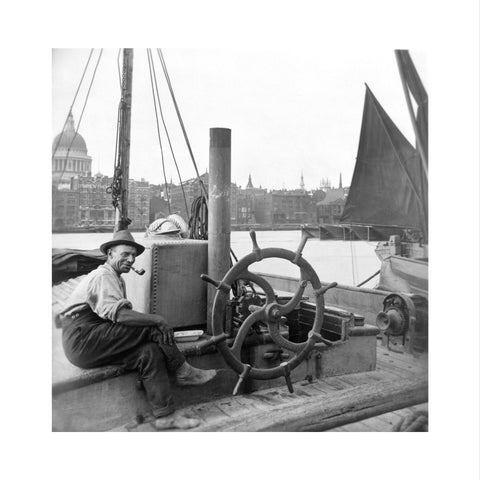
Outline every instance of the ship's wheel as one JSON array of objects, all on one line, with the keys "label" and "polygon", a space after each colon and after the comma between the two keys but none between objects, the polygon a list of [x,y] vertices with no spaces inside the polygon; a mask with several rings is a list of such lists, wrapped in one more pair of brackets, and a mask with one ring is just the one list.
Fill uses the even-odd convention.
[{"label": "ship's wheel", "polygon": [[[304,230],[301,242],[296,252],[280,248],[270,248],[260,249],[257,243],[255,231],[251,229],[250,234],[253,245],[253,251],[241,259],[229,270],[221,281],[217,281],[205,275],[201,275],[202,279],[214,285],[217,289],[214,301],[211,321],[213,335],[208,344],[215,343],[228,365],[240,375],[234,394],[238,393],[240,387],[247,377],[262,380],[271,379],[284,376],[290,392],[294,392],[289,373],[305,359],[316,343],[325,341],[320,333],[323,322],[324,310],[324,293],[338,284],[333,283],[323,287],[316,273],[312,267],[302,256],[303,249],[310,235]],[[266,324],[272,340],[280,347],[294,353],[290,359],[273,368],[257,368],[241,361],[241,349],[244,341],[252,326],[258,322],[262,322]],[[238,330],[231,346],[227,344],[228,335],[224,332],[224,324],[226,308],[233,282],[238,280],[242,280],[255,283],[264,291],[266,298],[265,304],[261,306],[250,305],[250,314],[246,317]],[[299,286],[292,298],[285,304],[278,303],[271,285],[263,278],[249,271],[249,267],[253,264],[267,258],[280,258],[290,261],[299,267],[301,272]],[[299,343],[292,342],[283,337],[280,332],[280,323],[283,318],[296,307],[302,298],[305,289],[310,281],[315,296],[316,310],[314,321],[306,341]]]}]

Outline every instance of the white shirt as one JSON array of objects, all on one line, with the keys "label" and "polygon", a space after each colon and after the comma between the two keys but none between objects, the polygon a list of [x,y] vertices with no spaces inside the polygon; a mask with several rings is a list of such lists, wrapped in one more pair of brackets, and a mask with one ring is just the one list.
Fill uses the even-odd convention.
[{"label": "white shirt", "polygon": [[101,265],[87,275],[79,284],[72,293],[65,303],[65,307],[61,313],[67,316],[72,316],[90,307],[99,317],[116,323],[117,312],[122,308],[132,308],[132,303],[126,299],[126,287],[123,278],[109,265],[106,263]]}]

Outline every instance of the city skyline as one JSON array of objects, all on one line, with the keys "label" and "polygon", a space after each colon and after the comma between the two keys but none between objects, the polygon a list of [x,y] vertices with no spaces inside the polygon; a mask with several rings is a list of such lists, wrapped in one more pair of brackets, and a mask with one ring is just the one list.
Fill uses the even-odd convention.
[{"label": "city skyline", "polygon": [[[322,177],[318,186],[311,188],[305,188],[305,191],[310,191],[317,190],[323,188],[328,188],[335,189],[342,188],[340,185],[340,178],[338,182],[339,186],[335,187],[336,182],[331,182],[329,177]],[[265,189],[269,191],[290,190],[296,190],[300,189],[300,180],[298,187],[289,188],[272,186],[272,188],[267,188],[263,186],[260,182],[256,183],[254,175],[252,175],[252,182],[254,183],[253,187],[258,188]],[[136,181],[143,181],[147,182],[152,186],[158,186],[160,187],[166,184],[164,182],[156,183],[152,182],[147,178],[134,178],[130,177],[129,180]],[[91,174],[93,176],[97,175],[101,175],[104,177],[113,178],[113,176],[99,171]],[[238,182],[231,178],[231,182],[240,188],[245,189],[249,187],[243,186]],[[197,180],[197,177],[193,177],[182,181],[184,183],[193,181]],[[178,183],[168,181],[167,184],[169,185],[171,184],[177,186],[181,185]],[[347,186],[343,186],[343,188],[348,188],[348,184]],[[208,175],[208,170],[203,173],[207,173]]]}]

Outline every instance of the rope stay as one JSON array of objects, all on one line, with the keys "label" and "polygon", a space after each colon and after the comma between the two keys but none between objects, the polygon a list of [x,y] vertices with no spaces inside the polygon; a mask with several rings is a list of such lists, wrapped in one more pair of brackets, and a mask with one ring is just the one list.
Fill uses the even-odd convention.
[{"label": "rope stay", "polygon": [[[71,148],[77,136],[83,117],[89,97],[99,64],[103,53],[103,49],[100,49],[100,51],[92,76],[86,95],[77,126],[75,130],[74,135],[68,147],[62,170],[59,177],[57,185],[57,189],[54,190],[53,195],[52,204],[54,203],[56,194],[60,183],[62,179],[66,169]],[[54,153],[55,153],[60,143],[60,138],[59,140]],[[87,65],[90,60],[91,54],[88,61]],[[82,76],[82,82],[85,72]],[[70,116],[71,111],[70,109],[69,114]],[[63,135],[63,130],[61,135]],[[76,97],[78,90],[75,96]],[[93,48],[91,52],[93,52]]]},{"label": "rope stay", "polygon": [[208,239],[208,193],[204,183],[201,178],[198,169],[190,142],[186,130],[175,95],[168,71],[163,53],[161,49],[157,48],[157,54],[159,58],[167,84],[177,116],[185,141],[188,150],[202,191],[201,195],[193,200],[191,207],[191,211],[189,221],[190,239]]},{"label": "rope stay", "polygon": [[352,267],[352,285],[354,285],[357,283],[357,279],[356,270],[359,270],[355,268],[356,266],[356,254],[354,251],[352,234],[352,230],[350,228],[350,249],[351,255],[350,255]]},{"label": "rope stay", "polygon": [[120,92],[122,88],[122,77],[120,65],[120,57],[122,49],[120,48],[119,48],[117,56],[117,70],[119,82]]},{"label": "rope stay", "polygon": [[193,153],[183,121],[176,99],[170,79],[167,68],[165,60],[161,49],[157,48],[157,53],[161,63],[164,74],[172,99],[182,131],[189,153],[191,158],[201,187],[206,198],[208,198],[208,193],[204,184],[200,176],[197,166]]},{"label": "rope stay", "polygon": [[164,180],[165,190],[168,207],[169,214],[171,214],[171,204],[168,191],[166,174],[165,167],[165,160],[163,150],[162,142],[160,132],[158,116],[154,85],[154,79],[152,71],[153,66],[152,65],[151,52],[147,48],[147,56],[149,68],[150,80],[155,113],[156,123],[157,136],[159,144],[161,154],[162,168]]},{"label": "rope stay", "polygon": [[158,86],[155,67],[153,60],[153,56],[150,49],[148,49],[148,53],[152,64],[153,76],[155,84],[155,88],[156,92],[159,109],[160,115],[165,132],[168,142],[171,154],[175,165],[179,180],[182,192],[185,205],[185,212],[188,217],[188,203],[186,197],[180,172],[176,158],[173,149],[168,131],[165,121],[161,104],[158,90]]},{"label": "rope stay", "polygon": [[87,69],[93,53],[94,49],[92,48],[89,55],[80,80],[75,93],[73,100],[66,117],[61,133],[52,153],[52,160],[54,159],[57,149],[61,142],[70,114],[71,114],[77,97],[85,76]]},{"label": "rope stay", "polygon": [[[188,224],[189,224],[190,236],[191,239],[208,239],[208,193],[199,173],[192,149],[174,92],[162,50],[157,47],[157,54],[159,58],[170,93],[186,144],[193,164],[195,169],[198,180],[202,190],[202,195],[193,200],[191,208],[191,213]],[[233,260],[239,261],[230,247],[230,263],[233,267]],[[239,288],[238,282],[234,282],[236,284],[231,286],[236,296]]]}]

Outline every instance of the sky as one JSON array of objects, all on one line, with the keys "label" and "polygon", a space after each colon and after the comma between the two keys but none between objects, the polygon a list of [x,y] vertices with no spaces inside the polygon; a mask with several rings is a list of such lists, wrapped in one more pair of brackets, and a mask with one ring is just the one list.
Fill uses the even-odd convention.
[{"label": "sky", "polygon": [[[335,188],[342,173],[343,186],[350,185],[358,146],[366,83],[405,136],[414,144],[414,136],[393,50],[379,49],[337,50],[331,48],[251,49],[162,49],[174,91],[200,173],[208,169],[209,143],[209,128],[222,127],[232,129],[232,181],[245,188],[250,173],[254,185],[269,189],[298,188],[302,172],[307,190],[318,188],[322,179],[327,177]],[[117,106],[120,96],[117,61],[119,49],[104,49],[79,130],[87,144],[88,152],[92,159],[92,173],[113,174]],[[164,183],[148,67],[146,49],[134,49],[130,178],[137,180],[143,178],[153,183]],[[52,138],[61,131],[88,57],[90,49],[52,49]],[[183,137],[157,55],[153,48],[159,90],[165,119],[182,180],[194,177],[195,171]],[[96,48],[73,109],[74,118],[77,125],[100,48]],[[427,57],[423,51],[411,51],[412,56],[427,89]],[[166,177],[176,183],[179,179],[169,149],[164,147]],[[162,143],[167,147],[167,140],[161,126]]]}]

